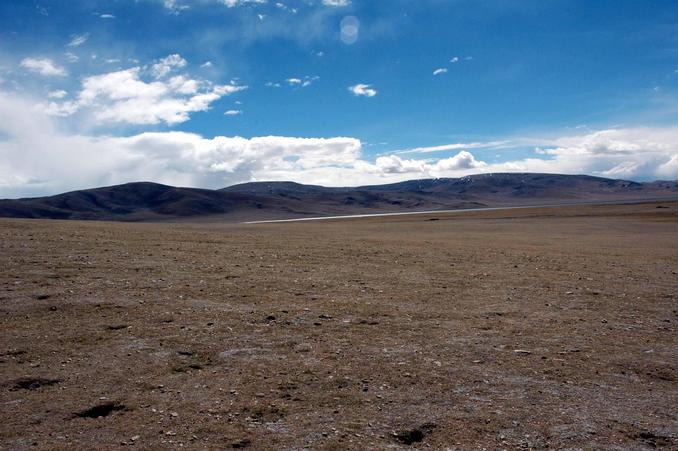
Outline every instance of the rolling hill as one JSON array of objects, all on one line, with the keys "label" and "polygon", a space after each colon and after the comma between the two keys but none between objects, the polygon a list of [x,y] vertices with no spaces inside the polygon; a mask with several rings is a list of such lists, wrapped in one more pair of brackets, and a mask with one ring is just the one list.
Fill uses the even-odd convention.
[{"label": "rolling hill", "polygon": [[149,221],[208,219],[231,221],[291,218],[295,217],[451,209],[600,201],[678,198],[678,181],[663,181],[644,183],[587,176],[519,173],[485,174],[457,178],[415,180],[385,185],[334,188],[288,182],[255,182],[236,185],[218,190],[174,187],[155,183],[141,182],[76,191],[47,197],[0,200],[0,217],[98,220]]}]

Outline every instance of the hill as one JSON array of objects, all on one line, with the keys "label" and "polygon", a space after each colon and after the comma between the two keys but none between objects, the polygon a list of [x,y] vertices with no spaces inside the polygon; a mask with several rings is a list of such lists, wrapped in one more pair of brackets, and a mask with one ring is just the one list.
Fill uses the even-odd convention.
[{"label": "hill", "polygon": [[101,220],[152,221],[213,218],[228,221],[286,218],[312,216],[452,209],[503,206],[535,205],[551,203],[632,200],[678,197],[678,181],[642,183],[588,176],[518,173],[504,174],[483,174],[459,178],[425,179],[382,185],[334,188],[288,182],[255,182],[236,185],[218,190],[174,187],[155,183],[141,182],[71,192],[47,197],[0,200],[0,217]]}]

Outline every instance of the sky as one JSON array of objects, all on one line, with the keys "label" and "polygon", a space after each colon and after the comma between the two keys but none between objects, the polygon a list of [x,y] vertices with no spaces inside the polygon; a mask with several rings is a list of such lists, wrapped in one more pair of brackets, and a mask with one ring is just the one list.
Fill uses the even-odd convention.
[{"label": "sky", "polygon": [[150,181],[179,186],[218,188],[249,181],[285,180],[330,186],[352,186],[495,172],[536,172],[582,174],[635,180],[678,179],[678,3],[674,0],[210,0],[3,0],[0,4],[0,198],[29,197],[136,181]]}]

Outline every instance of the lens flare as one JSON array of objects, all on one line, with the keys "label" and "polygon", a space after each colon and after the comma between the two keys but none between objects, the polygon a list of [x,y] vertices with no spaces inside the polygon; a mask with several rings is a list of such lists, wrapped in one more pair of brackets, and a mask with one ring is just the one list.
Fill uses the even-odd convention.
[{"label": "lens flare", "polygon": [[352,16],[346,16],[341,22],[340,26],[341,38],[342,42],[349,45],[354,44],[358,40],[360,27],[360,22],[356,17]]}]

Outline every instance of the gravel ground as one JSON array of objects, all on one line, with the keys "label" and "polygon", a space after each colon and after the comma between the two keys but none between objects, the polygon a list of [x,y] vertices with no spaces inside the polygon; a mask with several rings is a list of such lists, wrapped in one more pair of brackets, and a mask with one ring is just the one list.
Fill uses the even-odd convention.
[{"label": "gravel ground", "polygon": [[90,222],[0,220],[0,449],[104,449],[134,447],[141,449],[400,449],[411,448],[454,449],[629,449],[678,448],[678,202],[617,206],[588,206],[284,224],[133,224]]}]

